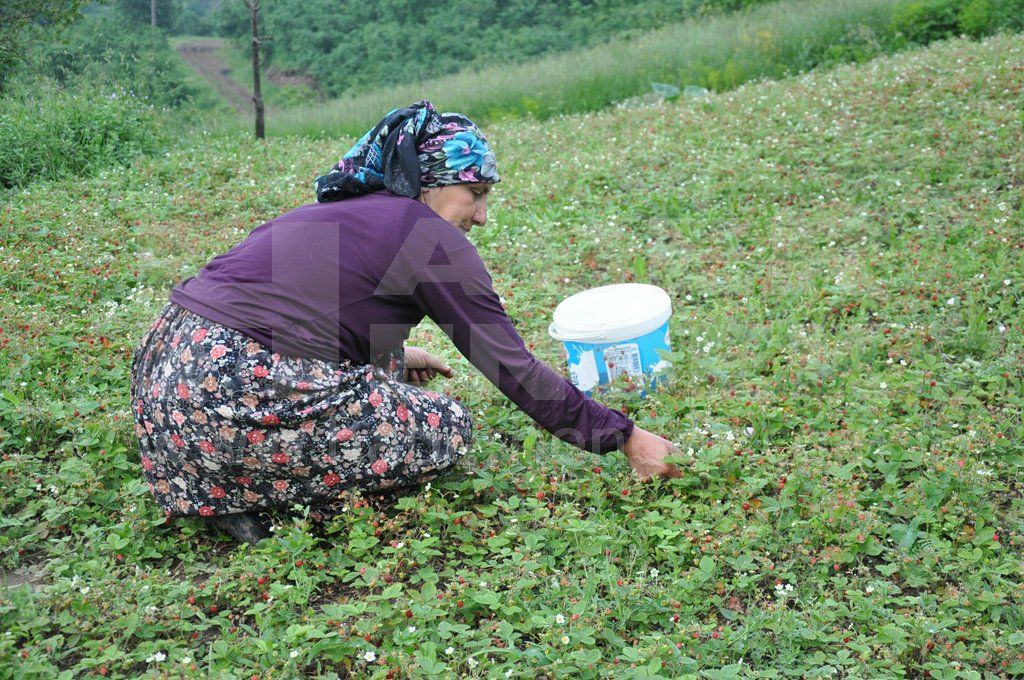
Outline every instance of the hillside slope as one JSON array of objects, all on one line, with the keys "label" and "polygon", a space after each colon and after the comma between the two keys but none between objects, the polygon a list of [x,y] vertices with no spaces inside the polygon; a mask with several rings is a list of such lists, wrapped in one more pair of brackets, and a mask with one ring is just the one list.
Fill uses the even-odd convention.
[{"label": "hillside slope", "polygon": [[644,402],[620,383],[599,398],[689,451],[683,479],[639,485],[619,452],[597,459],[540,432],[457,353],[433,323],[422,324],[410,340],[451,363],[457,376],[435,387],[459,395],[480,430],[473,450],[453,473],[401,500],[364,499],[315,537],[304,520],[282,520],[273,538],[252,549],[233,549],[189,520],[166,525],[141,480],[127,395],[131,354],[175,283],[273,216],[314,199],[311,184],[352,142],[198,136],[176,152],[92,179],[39,185],[4,195],[0,268],[0,445],[2,566],[23,586],[0,591],[0,666],[43,677],[100,672],[119,678],[144,674],[379,677],[428,670],[459,676],[618,676],[634,665],[650,677],[737,676],[973,677],[1024,674],[1022,428],[1024,185],[1024,35],[942,42],[924,50],[709,97],[488,127],[503,180],[495,189],[489,223],[471,233],[528,347],[558,368],[561,349],[545,332],[557,301],[589,286],[643,279],[664,287],[672,296],[673,382]]}]

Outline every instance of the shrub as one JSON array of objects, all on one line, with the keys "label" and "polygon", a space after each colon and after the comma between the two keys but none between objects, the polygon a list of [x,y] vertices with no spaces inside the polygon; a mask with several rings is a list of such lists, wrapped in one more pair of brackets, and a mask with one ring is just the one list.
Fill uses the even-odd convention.
[{"label": "shrub", "polygon": [[918,0],[900,5],[893,10],[892,25],[893,31],[916,43],[923,44],[936,40],[952,37],[958,33],[957,4],[956,0]]},{"label": "shrub", "polygon": [[4,2],[0,7],[0,90],[20,65],[28,51],[28,46],[35,41],[55,38],[61,31],[78,18],[80,7],[84,4],[84,0],[68,0],[58,3],[39,0],[21,0],[17,2]]},{"label": "shrub", "polygon": [[138,154],[152,152],[162,147],[165,141],[159,114],[149,105],[122,89],[104,88],[84,83],[70,91],[52,80],[40,78],[32,81],[15,81],[0,100],[0,137],[4,142],[0,147],[0,187],[20,186],[38,179],[48,180],[88,175],[101,168],[126,162]]},{"label": "shrub", "polygon": [[[1024,0],[989,0],[985,3],[990,17],[988,27],[989,31],[1001,31],[1011,33],[1024,30]],[[983,8],[979,7],[968,11],[966,7],[959,20],[966,28],[972,26],[971,22],[975,20],[975,15],[981,14]]]},{"label": "shrub", "polygon": [[963,35],[979,38],[999,30],[1013,32],[1024,29],[1024,0],[916,0],[901,5],[894,10],[890,27],[893,32],[914,43],[925,44],[932,41]]},{"label": "shrub", "polygon": [[61,42],[38,47],[33,62],[34,71],[57,81],[65,86],[82,81],[116,82],[156,107],[179,107],[191,101],[197,92],[187,82],[189,75],[185,66],[174,52],[163,33],[148,26],[139,26],[113,13],[85,15],[73,25]]},{"label": "shrub", "polygon": [[[807,61],[818,64],[820,68],[829,68],[842,63],[862,63],[886,52],[886,36],[881,36],[873,27],[862,24],[858,24],[848,29],[845,34],[821,50],[819,49],[820,55],[811,56]],[[815,50],[808,50],[813,54]]]},{"label": "shrub", "polygon": [[992,25],[992,10],[988,0],[973,0],[960,9],[957,18],[960,32],[973,37],[979,37],[988,33]]}]

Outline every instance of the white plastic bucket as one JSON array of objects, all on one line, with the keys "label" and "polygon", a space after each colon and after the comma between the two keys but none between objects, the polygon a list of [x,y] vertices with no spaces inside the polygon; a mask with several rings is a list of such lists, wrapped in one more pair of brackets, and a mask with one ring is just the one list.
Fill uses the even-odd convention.
[{"label": "white plastic bucket", "polygon": [[575,386],[589,396],[596,386],[607,384],[623,372],[639,379],[642,395],[646,395],[646,387],[653,387],[658,381],[657,373],[670,364],[658,354],[658,350],[670,351],[669,324],[671,301],[664,289],[648,284],[629,283],[604,286],[582,291],[562,301],[554,311],[554,320],[549,327],[549,335],[564,344],[570,379]]}]

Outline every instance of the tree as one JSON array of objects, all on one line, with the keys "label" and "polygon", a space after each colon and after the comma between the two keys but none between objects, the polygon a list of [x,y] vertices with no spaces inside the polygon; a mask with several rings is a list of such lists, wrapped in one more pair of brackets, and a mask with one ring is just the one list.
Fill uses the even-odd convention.
[{"label": "tree", "polygon": [[0,89],[18,64],[23,61],[28,45],[42,34],[46,33],[54,37],[64,28],[76,19],[85,0],[66,0],[62,2],[53,2],[49,0],[0,0]]},{"label": "tree", "polygon": [[261,94],[259,51],[260,45],[265,36],[260,36],[258,29],[258,16],[260,8],[260,0],[242,0],[250,12],[251,20],[253,84],[253,100],[255,108],[255,134],[257,138],[263,139],[265,135],[264,130],[264,106]]},{"label": "tree", "polygon": [[176,26],[178,14],[178,3],[167,0],[145,0],[117,0],[112,3],[116,11],[133,23],[144,24],[169,30]]}]

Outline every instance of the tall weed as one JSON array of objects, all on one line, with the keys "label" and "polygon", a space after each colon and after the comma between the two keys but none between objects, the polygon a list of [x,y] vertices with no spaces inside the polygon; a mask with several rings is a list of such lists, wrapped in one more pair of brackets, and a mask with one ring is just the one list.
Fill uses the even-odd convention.
[{"label": "tall weed", "polygon": [[20,186],[35,180],[50,180],[89,175],[102,168],[126,162],[141,153],[151,153],[167,143],[161,116],[154,108],[123,89],[101,88],[84,82],[71,89],[66,89],[50,79],[40,79],[12,83],[0,101],[0,187]]}]

